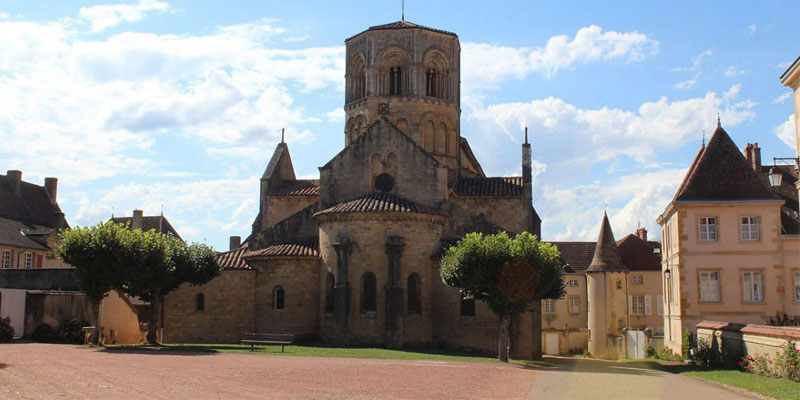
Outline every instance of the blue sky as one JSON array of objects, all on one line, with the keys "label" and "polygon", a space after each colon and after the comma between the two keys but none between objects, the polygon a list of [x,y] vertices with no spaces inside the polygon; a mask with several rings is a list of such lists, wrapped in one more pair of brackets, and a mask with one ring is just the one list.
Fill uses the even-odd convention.
[{"label": "blue sky", "polygon": [[[59,202],[72,225],[90,225],[142,207],[147,215],[160,213],[160,208],[185,238],[225,249],[228,235],[247,236],[258,207],[258,180],[284,128],[298,175],[310,179],[343,145],[343,106],[344,40],[368,27],[400,19],[400,2],[180,1],[141,0],[124,2],[21,1],[0,3],[0,139],[0,168],[23,170],[23,180],[41,183],[46,175],[60,177]],[[458,33],[462,47],[462,130],[489,175],[519,175],[522,126],[530,128],[535,169],[534,205],[543,219],[543,237],[548,240],[595,240],[604,203],[618,238],[643,224],[658,239],[657,215],[666,207],[701,142],[704,129],[710,135],[720,111],[722,123],[740,147],[757,140],[764,158],[795,156],[790,92],[777,78],[800,53],[800,3],[793,1],[560,2],[556,1],[458,2],[407,0],[406,20]]]}]

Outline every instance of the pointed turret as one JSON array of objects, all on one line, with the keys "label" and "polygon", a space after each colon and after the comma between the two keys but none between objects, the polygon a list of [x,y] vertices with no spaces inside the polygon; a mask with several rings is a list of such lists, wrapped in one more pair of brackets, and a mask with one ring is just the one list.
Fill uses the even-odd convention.
[{"label": "pointed turret", "polygon": [[604,211],[604,215],[592,262],[586,272],[619,271],[625,271],[629,269],[623,263],[606,213]]}]

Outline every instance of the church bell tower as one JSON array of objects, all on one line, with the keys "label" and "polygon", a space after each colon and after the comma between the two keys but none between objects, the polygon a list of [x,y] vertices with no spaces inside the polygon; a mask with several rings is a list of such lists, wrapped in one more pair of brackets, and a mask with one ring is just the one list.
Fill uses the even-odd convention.
[{"label": "church bell tower", "polygon": [[346,113],[345,144],[349,145],[365,132],[366,128],[380,117],[381,112],[385,113],[388,104],[388,119],[426,151],[454,172],[458,171],[458,159],[460,144],[460,47],[457,35],[453,33],[417,25],[404,20],[389,24],[374,26],[346,40],[346,88],[344,109]]}]

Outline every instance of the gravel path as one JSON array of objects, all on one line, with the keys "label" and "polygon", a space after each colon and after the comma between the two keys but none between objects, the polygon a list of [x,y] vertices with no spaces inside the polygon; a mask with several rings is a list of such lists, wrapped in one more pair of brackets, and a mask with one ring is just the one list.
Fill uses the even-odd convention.
[{"label": "gravel path", "polygon": [[219,399],[238,398],[309,399],[676,399],[707,400],[748,398],[722,387],[691,378],[648,369],[632,364],[553,358],[554,367],[527,369],[512,365],[450,362],[303,357],[239,354],[201,354],[103,351],[72,346],[31,343],[0,344],[0,399],[119,399]]}]

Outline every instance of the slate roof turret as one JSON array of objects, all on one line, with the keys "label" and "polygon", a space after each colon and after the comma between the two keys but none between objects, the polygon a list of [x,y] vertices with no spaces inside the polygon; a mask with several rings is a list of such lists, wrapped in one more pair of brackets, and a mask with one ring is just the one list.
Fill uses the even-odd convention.
[{"label": "slate roof turret", "polygon": [[629,270],[623,262],[621,257],[606,213],[604,211],[604,215],[596,247],[594,253],[592,261],[586,272],[621,271],[625,271]]}]

